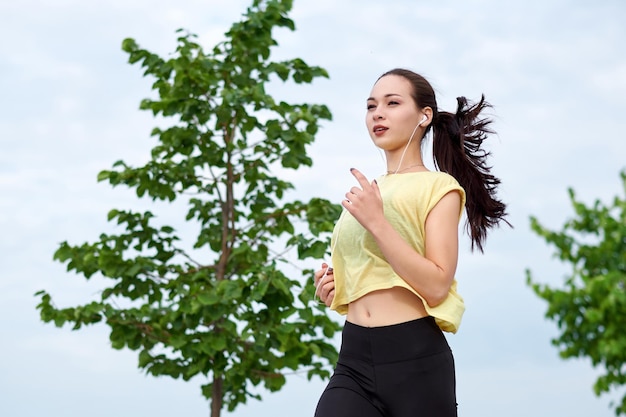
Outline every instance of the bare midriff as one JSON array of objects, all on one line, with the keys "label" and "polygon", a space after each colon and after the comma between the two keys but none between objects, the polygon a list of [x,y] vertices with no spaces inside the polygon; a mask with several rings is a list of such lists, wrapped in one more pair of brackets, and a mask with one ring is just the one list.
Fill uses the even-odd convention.
[{"label": "bare midriff", "polygon": [[369,327],[377,327],[401,323],[425,317],[428,315],[420,298],[405,288],[399,287],[394,287],[389,289],[375,291],[367,294],[349,304],[347,317],[347,321],[360,326]]}]

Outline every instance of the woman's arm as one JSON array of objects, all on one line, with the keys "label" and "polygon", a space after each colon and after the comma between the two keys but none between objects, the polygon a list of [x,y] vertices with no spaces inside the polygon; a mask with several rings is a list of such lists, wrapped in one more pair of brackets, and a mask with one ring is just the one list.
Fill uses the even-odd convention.
[{"label": "woman's arm", "polygon": [[352,187],[342,204],[374,238],[385,258],[395,272],[417,291],[432,308],[445,300],[455,275],[458,257],[458,222],[461,199],[460,193],[452,191],[446,194],[430,212],[425,224],[425,253],[423,257],[409,245],[384,217],[382,198],[376,182],[371,183],[357,170],[353,168],[352,172],[362,188]]}]

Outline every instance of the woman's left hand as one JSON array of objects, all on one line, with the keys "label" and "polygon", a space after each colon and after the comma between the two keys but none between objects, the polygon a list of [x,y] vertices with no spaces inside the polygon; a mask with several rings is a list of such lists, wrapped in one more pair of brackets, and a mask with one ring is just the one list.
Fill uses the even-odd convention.
[{"label": "woman's left hand", "polygon": [[383,203],[380,191],[376,179],[370,183],[361,172],[352,167],[351,172],[360,185],[352,187],[346,194],[346,199],[342,201],[342,205],[366,230],[370,231],[371,227],[381,220],[384,220]]},{"label": "woman's left hand", "polygon": [[315,295],[328,307],[330,307],[334,298],[335,292],[335,286],[333,269],[327,264],[323,262],[322,269],[315,272],[314,277],[314,283],[316,288]]}]

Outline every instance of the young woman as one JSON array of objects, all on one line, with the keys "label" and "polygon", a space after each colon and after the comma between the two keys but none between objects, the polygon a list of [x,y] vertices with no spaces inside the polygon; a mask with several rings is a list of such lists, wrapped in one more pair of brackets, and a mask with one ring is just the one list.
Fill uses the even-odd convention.
[{"label": "young woman", "polygon": [[[477,104],[471,105],[460,96],[456,113],[439,111],[432,86],[422,76],[404,69],[394,69],[382,75],[376,82],[367,101],[366,125],[373,143],[385,152],[387,174],[370,182],[358,169],[350,169],[357,183],[347,192],[342,203],[344,210],[335,227],[331,244],[333,269],[326,264],[315,274],[316,294],[327,306],[346,316],[339,359],[334,373],[317,406],[315,417],[448,417],[457,415],[454,360],[442,331],[457,332],[464,309],[463,299],[456,292],[455,273],[458,255],[458,223],[465,207],[472,246],[482,251],[488,229],[504,221],[506,206],[496,198],[496,189],[500,181],[491,174],[485,159],[490,155],[480,147],[490,131],[490,120],[480,114],[488,106],[483,97]],[[424,167],[421,150],[422,139],[432,130],[433,154],[437,171],[429,171]]]}]

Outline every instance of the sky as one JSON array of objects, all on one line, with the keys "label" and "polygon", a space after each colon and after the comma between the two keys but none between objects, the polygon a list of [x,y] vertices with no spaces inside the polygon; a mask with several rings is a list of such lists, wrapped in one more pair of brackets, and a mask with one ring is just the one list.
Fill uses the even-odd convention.
[{"label": "sky", "polygon": [[[483,255],[470,252],[467,236],[462,239],[457,280],[467,308],[459,333],[447,336],[456,359],[459,414],[464,417],[529,416],[609,417],[609,402],[621,397],[623,390],[597,398],[591,388],[599,372],[586,359],[562,360],[550,340],[559,334],[556,325],[543,317],[547,307],[524,282],[527,267],[538,281],[558,287],[570,269],[553,258],[554,251],[529,229],[529,216],[534,215],[546,226],[557,231],[573,214],[566,190],[571,186],[586,204],[598,199],[608,202],[621,191],[620,171],[626,167],[625,121],[626,107],[626,4],[621,0],[432,1],[296,0],[291,15],[297,31],[279,31],[273,59],[303,58],[307,63],[324,67],[331,76],[310,86],[270,86],[270,90],[290,101],[327,104],[335,117],[324,124],[309,152],[315,165],[289,174],[296,187],[295,197],[319,196],[338,202],[353,183],[348,168],[357,167],[372,179],[386,170],[380,155],[371,144],[364,125],[365,101],[377,76],[394,67],[411,68],[429,79],[437,91],[440,109],[453,111],[457,95],[477,100],[483,92],[493,107],[494,126],[498,134],[490,139],[493,171],[502,181],[500,195],[507,204],[514,229],[500,228],[490,235]],[[173,415],[208,416],[210,407],[200,393],[200,380],[187,382],[146,376],[137,368],[135,352],[112,350],[106,326],[95,326],[76,332],[40,322],[34,292],[46,289],[59,307],[83,304],[97,296],[98,284],[65,271],[65,266],[51,259],[61,241],[77,244],[96,240],[100,233],[113,230],[105,219],[109,209],[145,207],[131,192],[96,182],[97,173],[121,159],[132,164],[147,160],[152,143],[148,133],[158,122],[137,108],[142,98],[154,96],[140,68],[129,64],[120,43],[129,36],[149,50],[166,56],[175,50],[176,29],[183,28],[197,34],[202,45],[209,49],[249,6],[249,1],[151,0],[26,0],[0,1],[0,259],[2,266],[0,285],[0,415],[8,417],[62,417],[127,415],[157,417]],[[252,400],[226,416],[312,415],[325,381],[293,375],[279,393],[261,392],[264,401]],[[302,265],[303,269],[318,267],[314,261]]]}]

